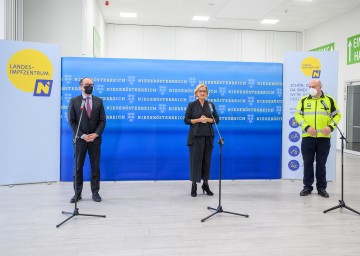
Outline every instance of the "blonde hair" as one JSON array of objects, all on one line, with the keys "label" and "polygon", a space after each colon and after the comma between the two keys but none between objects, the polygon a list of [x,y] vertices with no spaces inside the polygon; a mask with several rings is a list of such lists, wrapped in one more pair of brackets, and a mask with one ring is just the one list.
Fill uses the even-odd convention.
[{"label": "blonde hair", "polygon": [[194,95],[196,98],[196,93],[198,92],[200,88],[204,87],[206,90],[208,96],[209,96],[209,92],[208,87],[204,84],[198,84],[194,91]]}]

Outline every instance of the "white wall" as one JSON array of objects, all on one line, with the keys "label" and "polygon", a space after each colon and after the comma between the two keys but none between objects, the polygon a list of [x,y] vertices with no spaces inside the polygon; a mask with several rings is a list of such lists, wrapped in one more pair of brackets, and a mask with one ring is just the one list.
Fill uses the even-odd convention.
[{"label": "white wall", "polygon": [[5,0],[0,0],[0,39],[5,39]]},{"label": "white wall", "polygon": [[301,33],[295,32],[260,31],[250,30],[216,29],[173,27],[147,26],[126,25],[106,24],[107,42],[107,47],[106,56],[116,58],[168,59],[187,60],[233,61],[256,62],[283,62],[284,52],[301,50]]},{"label": "white wall", "polygon": [[301,33],[297,32],[256,31],[248,30],[217,29],[170,27],[123,25],[105,24],[99,5],[101,2],[94,0],[33,0],[24,2],[24,41],[51,43],[61,45],[61,56],[93,56],[93,26],[95,26],[101,38],[101,56],[117,58],[171,59],[194,60],[248,61],[255,62],[283,62],[284,51],[294,51],[301,50]]},{"label": "white wall", "polygon": [[[355,35],[360,34],[359,20],[360,14],[360,7],[339,16],[311,29],[304,32],[304,50],[309,50],[334,42],[336,51],[339,51],[339,59],[338,88],[338,105],[344,117],[346,112],[346,107],[344,103],[344,86],[346,81],[353,80],[360,80],[360,63],[349,65],[347,65],[347,38]],[[342,131],[345,132],[345,118],[342,118],[339,126]],[[325,93],[326,91],[326,85],[323,86]],[[338,140],[337,146],[340,148],[340,144]]]},{"label": "white wall", "polygon": [[101,57],[103,57],[105,52],[105,46],[106,42],[105,33],[105,22],[98,4],[102,1],[88,0],[83,0],[84,4],[83,15],[84,15],[83,34],[83,44],[82,55],[84,56],[93,57],[93,27],[95,27],[100,36],[101,46]]},{"label": "white wall", "polygon": [[105,23],[101,12],[98,5],[98,1],[94,0],[32,0],[30,1],[24,1],[24,41],[50,43],[55,44],[59,44],[61,48],[61,56],[93,56],[93,26],[95,26],[101,38],[102,43],[102,54],[104,54],[105,48]]},{"label": "white wall", "polygon": [[24,1],[24,41],[57,44],[61,45],[61,56],[78,56],[81,54],[82,40],[82,0],[64,0],[60,1],[54,0],[32,0],[30,1]]}]

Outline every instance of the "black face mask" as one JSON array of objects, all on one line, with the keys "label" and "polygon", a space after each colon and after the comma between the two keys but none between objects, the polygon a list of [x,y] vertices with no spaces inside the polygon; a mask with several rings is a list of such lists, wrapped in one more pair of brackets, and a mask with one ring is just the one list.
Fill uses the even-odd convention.
[{"label": "black face mask", "polygon": [[86,94],[92,94],[93,90],[93,87],[89,85],[90,86],[85,86],[83,87]]}]

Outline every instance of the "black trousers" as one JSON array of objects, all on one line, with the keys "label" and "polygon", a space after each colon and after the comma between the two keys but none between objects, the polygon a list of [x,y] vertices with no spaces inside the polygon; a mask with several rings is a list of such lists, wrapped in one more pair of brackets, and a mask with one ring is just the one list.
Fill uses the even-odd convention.
[{"label": "black trousers", "polygon": [[[83,185],[83,169],[86,153],[90,154],[89,155],[90,162],[91,168],[91,189],[92,193],[98,193],[100,186],[100,154],[101,138],[97,138],[92,142],[87,142],[81,139],[78,139],[76,145],[76,154],[75,159],[78,161],[74,168],[74,190],[76,194],[80,195],[82,191]],[[75,174],[76,176],[76,182],[77,186],[75,188]]]},{"label": "black trousers", "polygon": [[306,137],[302,138],[301,149],[304,165],[304,176],[303,181],[304,187],[310,190],[314,189],[312,185],[314,181],[314,160],[316,160],[316,170],[315,174],[316,178],[316,186],[318,190],[326,189],[327,185],[326,174],[326,164],[330,149],[331,145],[330,144],[330,138],[319,138]]},{"label": "black trousers", "polygon": [[213,137],[207,136],[202,136],[200,137],[195,137],[194,140],[195,140],[193,144],[189,146],[190,170],[190,180],[193,182],[201,182],[201,179],[208,181],[210,177],[211,158],[213,146]]}]

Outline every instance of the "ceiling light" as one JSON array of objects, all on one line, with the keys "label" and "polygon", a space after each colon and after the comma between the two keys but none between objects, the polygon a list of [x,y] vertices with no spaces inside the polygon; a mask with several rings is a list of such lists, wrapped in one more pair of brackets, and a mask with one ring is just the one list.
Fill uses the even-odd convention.
[{"label": "ceiling light", "polygon": [[136,18],[137,17],[137,13],[130,13],[120,12],[120,17],[131,18]]},{"label": "ceiling light", "polygon": [[269,19],[265,19],[260,22],[263,24],[275,24],[279,22],[279,20]]},{"label": "ceiling light", "polygon": [[210,17],[208,16],[195,16],[191,19],[193,20],[198,21],[208,21]]}]

